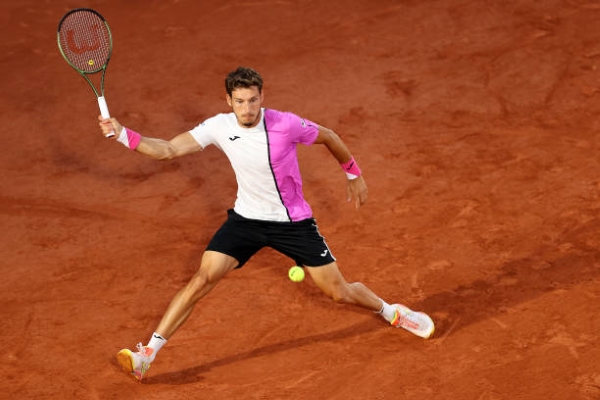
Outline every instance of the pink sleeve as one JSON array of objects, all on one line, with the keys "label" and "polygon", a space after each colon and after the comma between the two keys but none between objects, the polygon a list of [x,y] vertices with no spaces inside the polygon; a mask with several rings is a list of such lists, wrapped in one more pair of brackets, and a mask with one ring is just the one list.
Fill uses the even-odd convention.
[{"label": "pink sleeve", "polygon": [[304,119],[293,114],[297,120],[295,124],[298,131],[297,142],[307,145],[313,144],[317,138],[319,133],[318,124],[306,119]]},{"label": "pink sleeve", "polygon": [[291,142],[295,143],[299,143],[307,145],[313,144],[318,135],[318,124],[306,119],[304,119],[293,113],[276,111],[271,109],[265,109],[265,119],[268,129],[273,131],[286,132]]}]

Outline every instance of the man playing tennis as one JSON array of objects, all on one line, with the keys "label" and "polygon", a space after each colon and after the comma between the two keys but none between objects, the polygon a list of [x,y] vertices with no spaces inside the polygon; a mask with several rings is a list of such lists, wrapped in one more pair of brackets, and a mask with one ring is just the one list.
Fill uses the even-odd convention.
[{"label": "man playing tennis", "polygon": [[201,151],[211,144],[223,151],[232,165],[238,185],[237,198],[224,223],[217,231],[209,243],[202,257],[199,269],[187,284],[174,297],[146,346],[139,343],[136,352],[124,348],[117,355],[120,365],[137,379],[142,379],[159,351],[190,315],[195,306],[228,272],[241,267],[262,248],[268,246],[293,259],[296,264],[305,268],[317,286],[336,302],[351,304],[378,313],[393,326],[403,328],[423,338],[428,338],[434,333],[434,323],[425,313],[413,311],[401,304],[388,304],[360,282],[347,283],[340,271],[334,257],[318,229],[310,207],[304,198],[296,151],[296,144],[323,144],[346,172],[348,200],[354,199],[357,208],[366,202],[367,187],[356,162],[339,136],[331,130],[291,113],[263,108],[262,77],[253,69],[241,67],[226,76],[226,99],[233,112],[209,118],[191,130],[176,136],[169,141],[145,137],[121,125],[115,118],[105,119],[99,116],[101,130],[105,136],[114,130],[117,140],[130,149],[159,160],[170,159]]}]

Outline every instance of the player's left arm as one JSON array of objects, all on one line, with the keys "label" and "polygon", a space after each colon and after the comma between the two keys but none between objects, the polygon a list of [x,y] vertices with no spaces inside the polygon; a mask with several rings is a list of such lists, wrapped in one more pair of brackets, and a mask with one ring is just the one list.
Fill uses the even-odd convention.
[{"label": "player's left arm", "polygon": [[326,146],[328,150],[343,168],[345,172],[349,172],[359,176],[355,178],[349,178],[347,182],[347,201],[355,200],[355,205],[357,209],[367,201],[367,187],[363,177],[358,167],[349,150],[341,138],[333,130],[320,126],[318,127],[318,135],[314,143],[317,144],[322,144]]}]

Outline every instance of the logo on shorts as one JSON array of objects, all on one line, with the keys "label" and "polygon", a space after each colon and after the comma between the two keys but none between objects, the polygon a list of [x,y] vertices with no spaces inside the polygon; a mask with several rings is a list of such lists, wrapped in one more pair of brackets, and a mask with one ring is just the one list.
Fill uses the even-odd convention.
[{"label": "logo on shorts", "polygon": [[319,255],[322,257],[326,257],[328,253],[328,252],[327,248],[322,254]]},{"label": "logo on shorts", "polygon": [[235,140],[240,138],[239,136],[235,135],[233,137],[229,137],[230,142],[231,141],[235,141]]}]

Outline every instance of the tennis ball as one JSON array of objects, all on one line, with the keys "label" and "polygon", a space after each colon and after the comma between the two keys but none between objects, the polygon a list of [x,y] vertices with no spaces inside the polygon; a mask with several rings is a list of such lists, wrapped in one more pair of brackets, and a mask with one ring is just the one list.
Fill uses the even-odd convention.
[{"label": "tennis ball", "polygon": [[88,62],[89,65],[92,66],[94,65],[94,60],[90,59]]},{"label": "tennis ball", "polygon": [[289,269],[288,273],[289,279],[293,281],[294,282],[300,282],[304,279],[305,275],[304,269],[298,266],[294,266]]}]

